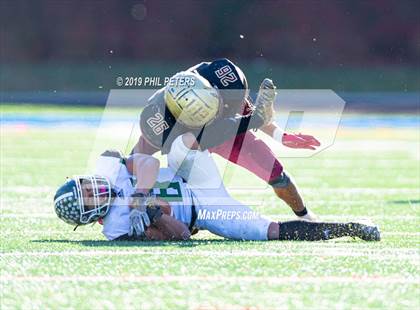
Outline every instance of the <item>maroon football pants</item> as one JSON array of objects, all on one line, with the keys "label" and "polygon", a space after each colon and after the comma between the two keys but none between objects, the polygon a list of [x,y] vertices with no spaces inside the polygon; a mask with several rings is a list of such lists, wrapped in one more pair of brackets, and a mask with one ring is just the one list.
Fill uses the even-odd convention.
[{"label": "maroon football pants", "polygon": [[240,134],[218,146],[209,149],[210,152],[215,153],[232,162],[246,169],[256,175],[263,180],[271,184],[276,182],[280,178],[283,171],[283,168],[280,162],[276,159],[274,154],[268,146],[261,140],[257,138],[253,132],[247,130],[247,132]]}]

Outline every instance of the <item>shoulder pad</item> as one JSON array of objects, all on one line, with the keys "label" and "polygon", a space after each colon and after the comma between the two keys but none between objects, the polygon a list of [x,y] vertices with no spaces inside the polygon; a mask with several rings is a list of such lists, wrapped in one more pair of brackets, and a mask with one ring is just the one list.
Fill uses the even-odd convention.
[{"label": "shoulder pad", "polygon": [[100,155],[103,157],[105,157],[116,158],[120,160],[120,163],[123,163],[121,164],[126,165],[126,161],[127,159],[122,152],[118,150],[110,149],[111,150],[107,150]]}]

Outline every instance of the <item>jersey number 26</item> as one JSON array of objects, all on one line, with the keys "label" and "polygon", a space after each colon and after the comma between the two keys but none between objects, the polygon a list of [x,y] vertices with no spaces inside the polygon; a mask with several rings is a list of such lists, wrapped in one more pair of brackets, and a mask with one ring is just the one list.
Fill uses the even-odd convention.
[{"label": "jersey number 26", "polygon": [[156,135],[160,135],[165,130],[169,128],[169,126],[167,122],[164,119],[161,113],[157,112],[151,117],[146,120],[147,124],[151,127],[153,131]]}]

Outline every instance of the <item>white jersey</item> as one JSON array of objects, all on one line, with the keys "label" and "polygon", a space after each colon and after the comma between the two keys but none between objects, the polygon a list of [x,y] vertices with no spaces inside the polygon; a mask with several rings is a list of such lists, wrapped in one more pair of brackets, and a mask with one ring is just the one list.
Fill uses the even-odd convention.
[{"label": "white jersey", "polygon": [[[127,169],[124,158],[119,152],[111,151],[107,151],[100,156],[97,162],[95,173],[108,178],[111,184],[113,190],[117,193],[107,214],[103,220],[103,233],[108,240],[112,240],[128,233],[130,226],[129,219],[130,209],[129,205],[130,201],[130,197],[135,191],[135,184],[132,176]],[[155,195],[168,202],[171,207],[171,215],[178,220],[189,226],[191,219],[192,193],[181,177],[175,175],[173,171],[169,168],[161,168],[159,172],[158,178],[152,191]]]},{"label": "white jersey", "polygon": [[[250,208],[233,199],[224,188],[222,180],[217,168],[208,151],[201,152],[188,150],[182,141],[182,137],[178,137],[172,145],[168,158],[169,168],[161,168],[155,185],[152,190],[154,194],[167,201],[171,207],[171,215],[188,227],[192,226],[200,230],[206,230],[223,237],[239,240],[267,240],[267,231],[271,221],[257,214]],[[106,177],[110,180],[113,189],[117,194],[103,222],[103,233],[109,241],[128,234],[130,227],[129,217],[130,211],[129,204],[131,195],[135,190],[133,177],[128,171],[123,157],[119,152],[107,151],[98,159],[96,173]],[[191,225],[193,200],[196,213]]]}]

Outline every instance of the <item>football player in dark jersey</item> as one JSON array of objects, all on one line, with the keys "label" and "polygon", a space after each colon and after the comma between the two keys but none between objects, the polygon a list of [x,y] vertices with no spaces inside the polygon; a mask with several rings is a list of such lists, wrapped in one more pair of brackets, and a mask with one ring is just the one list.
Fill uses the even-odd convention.
[{"label": "football player in dark jersey", "polygon": [[321,144],[313,137],[308,135],[296,135],[283,133],[273,121],[274,111],[273,106],[276,95],[276,89],[271,79],[265,79],[262,83],[254,106],[249,95],[249,90],[246,78],[241,69],[226,58],[208,62],[204,62],[177,74],[173,76],[165,87],[159,90],[148,100],[148,104],[141,113],[140,124],[142,134],[132,152],[151,155],[159,151],[163,154],[168,153],[174,140],[179,136],[190,131],[196,138],[201,149],[206,149],[223,157],[228,160],[245,168],[265,181],[272,186],[277,196],[287,203],[298,217],[308,220],[316,220],[316,216],[307,208],[294,182],[284,170],[282,165],[268,146],[253,133],[252,129],[259,129],[289,147],[314,149]]}]

